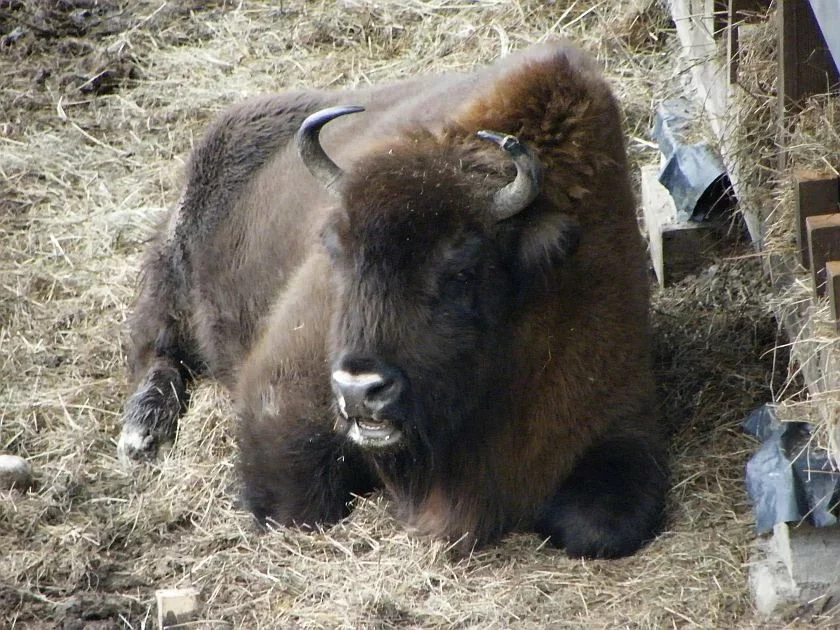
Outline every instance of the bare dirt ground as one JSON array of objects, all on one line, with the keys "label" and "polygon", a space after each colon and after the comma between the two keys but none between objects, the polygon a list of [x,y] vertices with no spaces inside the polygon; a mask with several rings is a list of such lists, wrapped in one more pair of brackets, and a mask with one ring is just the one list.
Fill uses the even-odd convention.
[{"label": "bare dirt ground", "polygon": [[261,535],[235,506],[233,419],[226,394],[210,382],[198,386],[173,451],[156,465],[128,471],[114,457],[125,380],[121,332],[133,296],[140,252],[156,221],[177,198],[181,166],[202,129],[217,111],[249,94],[306,86],[353,86],[420,72],[468,68],[547,37],[570,37],[598,56],[624,104],[631,157],[637,163],[657,160],[647,136],[655,100],[682,88],[674,69],[673,27],[656,2],[445,0],[242,3],[152,0],[0,0],[0,451],[25,456],[36,470],[36,487],[26,495],[0,494],[0,628],[154,628],[154,589],[193,586],[201,590],[201,627],[334,628],[765,627],[750,610],[745,578],[753,524],[743,487],[743,466],[754,445],[737,427],[749,410],[780,395],[787,376],[787,358],[769,310],[758,258],[739,248],[704,273],[656,295],[653,307],[663,411],[674,429],[674,486],[668,531],[638,555],[621,561],[572,561],[532,536],[517,535],[462,560],[450,558],[444,544],[411,540],[391,521],[383,498],[362,501],[352,517],[327,532],[280,531]]}]

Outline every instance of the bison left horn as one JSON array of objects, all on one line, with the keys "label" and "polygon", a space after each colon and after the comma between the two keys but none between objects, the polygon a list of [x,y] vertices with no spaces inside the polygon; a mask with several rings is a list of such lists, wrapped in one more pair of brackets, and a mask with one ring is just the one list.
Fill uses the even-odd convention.
[{"label": "bison left horn", "polygon": [[537,197],[541,189],[542,175],[542,167],[538,158],[531,153],[516,137],[492,131],[482,130],[476,134],[479,138],[493,142],[506,152],[515,164],[517,172],[515,179],[496,193],[493,202],[493,212],[498,220],[504,220],[520,212]]},{"label": "bison left horn", "polygon": [[363,107],[355,106],[338,106],[321,110],[307,117],[303,122],[297,133],[296,140],[299,154],[304,164],[313,176],[317,180],[329,191],[335,192],[343,176],[343,171],[326,153],[320,144],[319,135],[322,127],[335,118],[349,114],[365,111]]}]

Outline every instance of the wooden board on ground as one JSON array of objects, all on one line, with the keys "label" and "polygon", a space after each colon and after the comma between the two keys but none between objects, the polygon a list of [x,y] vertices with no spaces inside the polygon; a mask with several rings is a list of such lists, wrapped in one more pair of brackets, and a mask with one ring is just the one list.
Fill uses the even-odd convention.
[{"label": "wooden board on ground", "polygon": [[677,222],[677,212],[671,195],[658,181],[658,166],[650,165],[641,168],[641,191],[644,219],[649,241],[649,248],[654,270],[660,286],[667,286],[699,271],[711,262],[717,239],[709,225],[691,222]]}]

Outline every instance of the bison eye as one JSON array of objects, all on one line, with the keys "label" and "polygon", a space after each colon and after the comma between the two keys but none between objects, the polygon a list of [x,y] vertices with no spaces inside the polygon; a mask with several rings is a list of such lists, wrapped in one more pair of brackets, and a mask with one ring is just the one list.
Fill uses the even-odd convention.
[{"label": "bison eye", "polygon": [[449,300],[468,297],[473,294],[478,279],[474,270],[460,270],[460,271],[445,274],[441,279],[440,288],[440,296],[445,300]]}]

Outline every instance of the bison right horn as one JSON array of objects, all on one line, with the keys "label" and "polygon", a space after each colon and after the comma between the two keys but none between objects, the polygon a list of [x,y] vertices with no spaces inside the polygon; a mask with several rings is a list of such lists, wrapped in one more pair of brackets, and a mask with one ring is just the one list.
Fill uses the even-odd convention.
[{"label": "bison right horn", "polygon": [[493,142],[509,155],[516,167],[517,172],[515,180],[504,187],[495,194],[493,202],[493,212],[498,220],[504,220],[520,212],[537,197],[541,189],[542,177],[542,167],[539,159],[535,156],[514,136],[486,130],[482,130],[475,133],[479,138]]},{"label": "bison right horn", "polygon": [[321,110],[307,117],[303,122],[297,133],[296,140],[299,154],[304,164],[316,180],[320,182],[329,192],[336,192],[339,183],[343,176],[343,171],[326,153],[320,143],[319,136],[321,128],[327,123],[336,118],[345,115],[364,111],[364,107],[356,106],[338,106]]}]

